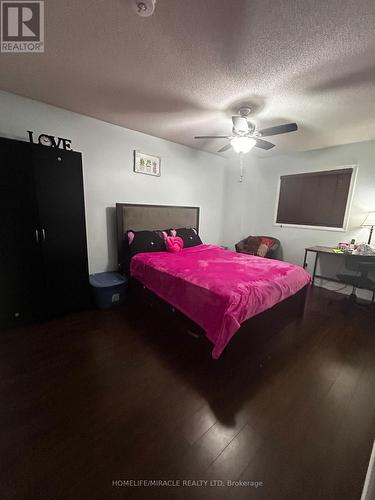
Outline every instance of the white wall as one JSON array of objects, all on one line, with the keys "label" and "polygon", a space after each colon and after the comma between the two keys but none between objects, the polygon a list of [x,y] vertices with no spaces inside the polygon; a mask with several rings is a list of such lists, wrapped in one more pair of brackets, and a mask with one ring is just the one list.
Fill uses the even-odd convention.
[{"label": "white wall", "polygon": [[[368,210],[375,210],[375,141],[369,141],[311,151],[263,158],[254,158],[249,154],[246,158],[246,178],[244,184],[240,188],[234,184],[233,171],[228,171],[226,184],[234,191],[227,195],[227,199],[240,199],[240,206],[236,206],[235,213],[241,213],[244,219],[241,228],[236,228],[235,234],[231,234],[232,243],[249,234],[263,234],[272,235],[281,240],[284,260],[303,265],[304,248],[308,246],[321,245],[334,246],[340,241],[350,241],[353,237],[358,242],[367,242],[369,232],[367,228],[359,228]],[[347,164],[358,164],[358,172],[347,232],[327,231],[315,229],[280,227],[274,225],[275,209],[279,179],[281,175],[329,169]],[[326,275],[332,276],[343,269],[343,258],[329,257],[322,260],[322,271]],[[308,269],[312,271],[312,259],[309,259]],[[332,284],[332,289],[342,288],[340,285]],[[228,225],[228,220],[224,227]]]},{"label": "white wall", "polygon": [[239,183],[240,173],[240,166],[239,157],[232,154],[227,163],[225,173],[224,209],[223,228],[223,241],[225,245],[232,249],[236,243],[251,233],[255,227],[255,220],[257,212],[257,191],[258,175],[257,160],[249,155],[246,159],[245,172],[243,181]]},{"label": "white wall", "polygon": [[[90,273],[115,269],[117,264],[114,206],[116,202],[128,202],[158,204],[190,205],[201,207],[200,232],[205,243],[222,243],[222,224],[225,160],[219,156],[199,151],[161,139],[110,124],[35,101],[0,91],[0,136],[17,139],[28,140],[27,130],[33,130],[36,136],[43,132],[71,139],[73,149],[82,152],[84,177],[87,231]],[[133,149],[139,150],[162,157],[162,176],[156,177],[133,173]]]}]

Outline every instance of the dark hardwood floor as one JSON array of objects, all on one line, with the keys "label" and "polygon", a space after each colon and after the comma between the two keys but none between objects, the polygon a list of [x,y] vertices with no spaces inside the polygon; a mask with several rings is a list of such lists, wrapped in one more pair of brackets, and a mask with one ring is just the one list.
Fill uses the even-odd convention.
[{"label": "dark hardwood floor", "polygon": [[[0,333],[0,433],[0,499],[50,499],[167,498],[338,500],[355,500],[360,498],[375,432],[375,342],[374,313],[349,303],[344,296],[313,288],[309,296],[303,320],[284,325],[279,321],[274,326],[260,320],[256,331],[246,333],[246,348],[238,341],[219,362],[211,361],[209,345],[186,335],[177,319],[130,304],[120,309],[107,311],[87,311],[43,324]],[[223,486],[138,487],[120,486],[124,481],[141,479],[223,481]],[[263,481],[263,487],[226,486],[226,480]]]}]

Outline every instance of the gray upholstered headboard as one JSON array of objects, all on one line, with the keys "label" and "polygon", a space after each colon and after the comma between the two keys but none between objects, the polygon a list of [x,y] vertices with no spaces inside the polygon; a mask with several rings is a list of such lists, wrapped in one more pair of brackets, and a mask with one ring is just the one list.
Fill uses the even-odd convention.
[{"label": "gray upholstered headboard", "polygon": [[172,228],[187,227],[195,227],[199,231],[199,207],[174,206],[164,205],[148,205],[140,204],[116,203],[117,227],[118,255],[119,268],[124,272],[124,235],[128,229],[136,231],[145,230],[160,230]]}]

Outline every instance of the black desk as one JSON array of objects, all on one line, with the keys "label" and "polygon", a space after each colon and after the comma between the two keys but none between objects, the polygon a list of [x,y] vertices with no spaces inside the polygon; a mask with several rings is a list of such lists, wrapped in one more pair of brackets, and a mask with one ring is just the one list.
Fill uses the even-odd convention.
[{"label": "black desk", "polygon": [[[338,256],[345,256],[348,254],[344,253],[338,253],[333,250],[335,249],[331,247],[321,246],[314,246],[305,248],[305,254],[304,259],[303,268],[307,268],[307,255],[309,251],[315,253],[315,258],[312,279],[313,285],[315,278],[322,279],[329,281],[340,283],[344,283],[336,278],[319,275],[316,274],[316,270],[319,256],[321,254],[328,254]],[[373,293],[372,302],[374,302],[375,298],[375,291],[373,288],[369,288],[357,287],[371,291]],[[373,258],[375,263],[375,255]],[[361,257],[360,255],[357,257]]]},{"label": "black desk", "polygon": [[315,253],[314,269],[313,270],[312,282],[314,285],[314,279],[317,278],[325,279],[337,282],[339,282],[340,281],[334,278],[325,277],[320,275],[316,275],[316,271],[318,260],[319,255],[321,254],[342,255],[346,255],[343,253],[339,254],[335,252],[333,248],[332,247],[320,246],[312,246],[314,247],[309,247],[305,248],[305,253],[303,266],[304,270],[307,266],[307,256],[308,252],[312,252]]}]

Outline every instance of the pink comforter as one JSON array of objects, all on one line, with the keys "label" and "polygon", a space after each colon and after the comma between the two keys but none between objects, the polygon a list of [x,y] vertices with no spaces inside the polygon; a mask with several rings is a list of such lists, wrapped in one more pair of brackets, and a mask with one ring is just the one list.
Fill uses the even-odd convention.
[{"label": "pink comforter", "polygon": [[213,358],[219,358],[225,347],[244,321],[270,308],[279,302],[294,294],[310,282],[310,275],[300,267],[289,263],[232,252],[213,245],[201,245],[184,249],[176,254],[165,252],[141,253],[133,257],[131,263],[131,275],[137,279],[151,291],[178,309],[204,329],[208,338],[214,345],[212,353]]}]

